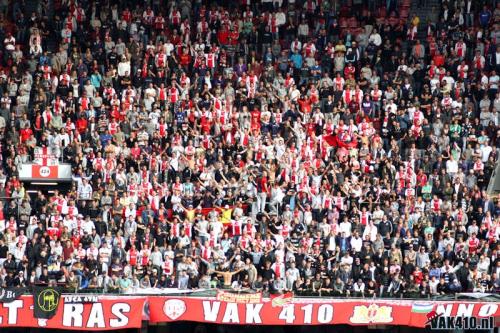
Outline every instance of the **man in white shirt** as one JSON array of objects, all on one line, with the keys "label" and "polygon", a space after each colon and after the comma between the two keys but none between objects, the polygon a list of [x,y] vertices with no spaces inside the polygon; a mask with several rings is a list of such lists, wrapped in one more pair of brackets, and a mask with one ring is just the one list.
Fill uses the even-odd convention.
[{"label": "man in white shirt", "polygon": [[300,278],[300,273],[298,269],[296,267],[296,263],[292,261],[290,264],[290,268],[286,271],[287,284],[290,283],[290,285],[293,285],[298,278]]},{"label": "man in white shirt", "polygon": [[345,218],[339,225],[339,232],[342,234],[344,232],[347,238],[348,237],[351,235],[351,223]]},{"label": "man in white shirt", "polygon": [[365,287],[365,283],[361,280],[363,279],[358,279],[358,281],[354,284],[354,288],[355,296],[363,296],[364,294]]},{"label": "man in white shirt", "polygon": [[163,263],[163,259],[162,254],[157,246],[156,245],[150,255],[150,258],[154,266],[162,267]]},{"label": "man in white shirt", "polygon": [[376,236],[378,232],[378,231],[377,227],[372,223],[374,222],[369,222],[369,223],[365,228],[364,232],[363,233],[363,239],[368,239],[373,242],[376,240]]},{"label": "man in white shirt", "polygon": [[381,206],[377,206],[375,210],[372,215],[372,219],[374,224],[377,225],[383,218],[385,214],[383,210],[379,207]]},{"label": "man in white shirt", "polygon": [[99,256],[102,260],[102,261],[108,265],[110,264],[111,250],[107,242],[104,242],[102,246],[99,250]]},{"label": "man in white shirt", "polygon": [[4,46],[6,50],[10,52],[14,51],[16,42],[16,40],[12,35],[10,32],[8,32],[6,37],[4,40]]},{"label": "man in white shirt", "polygon": [[90,220],[90,216],[87,216],[85,220],[82,223],[82,227],[83,231],[89,233],[87,234],[91,234],[92,233],[92,229],[95,229],[95,225],[94,225],[93,221]]},{"label": "man in white shirt", "polygon": [[270,206],[273,212],[278,212],[278,207],[280,206],[285,195],[283,192],[282,188],[277,184],[277,181],[271,189],[271,193]]},{"label": "man in white shirt", "polygon": [[481,159],[483,163],[486,163],[488,160],[491,153],[493,149],[489,144],[489,139],[486,139],[486,143],[485,144],[480,146],[481,154]]},{"label": "man in white shirt", "polygon": [[378,47],[382,44],[382,40],[380,35],[377,30],[378,29],[374,29],[372,33],[369,38],[369,43],[371,43]]},{"label": "man in white shirt", "polygon": [[431,281],[430,279],[429,284],[430,294],[433,295],[437,294],[437,286],[439,283],[435,276],[432,276]]},{"label": "man in white shirt", "polygon": [[386,111],[389,113],[396,113],[397,111],[397,106],[392,99],[391,99],[387,105],[386,107]]},{"label": "man in white shirt", "polygon": [[129,60],[128,62],[125,56],[124,57],[123,55],[122,60],[118,65],[118,75],[121,77],[126,76],[130,76],[131,68]]},{"label": "man in white shirt", "polygon": [[359,237],[359,235],[357,231],[355,231],[353,236],[350,241],[352,250],[357,253],[361,252],[363,242],[361,237]]},{"label": "man in white shirt", "polygon": [[490,99],[493,100],[496,96],[496,94],[498,90],[498,83],[500,79],[500,77],[497,75],[495,70],[493,70],[489,78],[489,89],[488,94]]},{"label": "man in white shirt", "polygon": [[450,155],[450,159],[446,162],[446,170],[449,175],[453,178],[454,176],[458,171],[458,164],[456,160],[454,159],[452,155]]},{"label": "man in white shirt", "polygon": [[163,48],[167,57],[170,57],[171,55],[171,53],[174,49],[174,45],[169,41],[167,41],[163,46]]},{"label": "man in white shirt", "polygon": [[92,195],[92,186],[89,184],[87,179],[83,179],[80,186],[78,188],[78,193],[77,191],[78,197],[79,199],[83,199],[86,200],[91,199]]},{"label": "man in white shirt", "polygon": [[455,84],[455,80],[454,79],[451,75],[449,71],[447,71],[445,76],[443,77],[442,81],[441,81],[444,86],[444,81],[446,81],[446,87],[448,91],[451,91],[453,88]]},{"label": "man in white shirt", "polygon": [[341,264],[348,265],[348,266],[352,266],[353,262],[353,258],[349,255],[349,252],[346,252],[344,256],[341,259]]}]

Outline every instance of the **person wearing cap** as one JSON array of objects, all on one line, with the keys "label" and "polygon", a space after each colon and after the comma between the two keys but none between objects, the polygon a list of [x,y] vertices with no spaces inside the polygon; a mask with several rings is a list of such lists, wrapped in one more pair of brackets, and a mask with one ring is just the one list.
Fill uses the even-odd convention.
[{"label": "person wearing cap", "polygon": [[218,211],[222,212],[221,213],[221,222],[225,224],[227,224],[231,223],[232,219],[233,208],[227,204],[223,206],[225,207],[217,207]]}]

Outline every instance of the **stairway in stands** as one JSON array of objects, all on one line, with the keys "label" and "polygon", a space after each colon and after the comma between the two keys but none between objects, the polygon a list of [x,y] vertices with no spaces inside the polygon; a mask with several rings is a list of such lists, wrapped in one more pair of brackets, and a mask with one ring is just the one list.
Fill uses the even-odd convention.
[{"label": "stairway in stands", "polygon": [[410,20],[413,15],[417,15],[420,19],[420,23],[418,31],[418,38],[422,41],[426,40],[427,30],[427,22],[429,21],[436,24],[439,18],[440,9],[439,0],[426,0],[425,6],[420,7],[418,6],[419,0],[413,0],[412,5],[410,9]]},{"label": "stairway in stands", "polygon": [[[38,8],[38,5],[41,0],[25,0],[25,4],[24,11],[26,16],[30,17],[32,12],[37,12]],[[49,0],[48,3],[48,11],[44,14],[48,16],[49,22],[53,19],[54,13],[54,2],[53,0]],[[47,42],[46,46],[48,51],[55,52],[57,51],[57,48],[56,39],[48,39]]]},{"label": "stairway in stands", "polygon": [[[42,0],[25,0],[25,14],[28,18],[31,14],[34,10],[36,12],[38,7],[38,3]],[[46,14],[48,15],[49,19],[53,19],[54,9],[53,11],[54,2],[53,0],[49,0],[48,3],[48,11]]]},{"label": "stairway in stands", "polygon": [[36,0],[25,0],[25,2],[24,13],[25,17],[30,17],[32,13],[37,11],[38,3],[40,1]]}]

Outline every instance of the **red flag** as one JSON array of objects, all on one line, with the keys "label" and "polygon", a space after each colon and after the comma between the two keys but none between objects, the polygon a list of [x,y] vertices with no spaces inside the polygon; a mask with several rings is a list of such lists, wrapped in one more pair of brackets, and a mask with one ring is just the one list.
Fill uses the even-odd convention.
[{"label": "red flag", "polygon": [[337,147],[338,145],[338,140],[336,135],[328,135],[324,137],[324,139],[330,146]]},{"label": "red flag", "polygon": [[281,307],[289,303],[293,300],[293,293],[290,291],[283,294],[271,294],[270,297],[272,304],[273,307]]}]

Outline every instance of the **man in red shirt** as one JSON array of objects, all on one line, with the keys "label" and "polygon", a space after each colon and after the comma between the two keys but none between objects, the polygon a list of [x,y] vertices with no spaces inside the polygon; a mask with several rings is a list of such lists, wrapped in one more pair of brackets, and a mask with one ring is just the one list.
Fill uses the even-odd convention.
[{"label": "man in red shirt", "polygon": [[416,284],[420,285],[423,280],[423,272],[419,269],[421,268],[417,266],[416,265],[415,270],[413,273],[414,280]]},{"label": "man in red shirt", "polygon": [[180,63],[182,67],[187,71],[191,62],[191,56],[189,53],[189,52],[188,48],[184,48],[183,52],[180,56]]},{"label": "man in red shirt", "polygon": [[250,112],[251,120],[251,128],[252,132],[260,132],[261,126],[261,111],[256,108],[254,108],[254,110]]},{"label": "man in red shirt", "polygon": [[87,127],[88,126],[88,122],[83,113],[77,120],[76,123],[76,128],[79,133],[83,133]]},{"label": "man in red shirt", "polygon": [[23,143],[27,141],[33,134],[33,132],[30,127],[28,123],[27,125],[26,123],[25,128],[24,128],[20,130],[20,137],[21,143]]},{"label": "man in red shirt", "polygon": [[267,198],[269,190],[268,185],[267,172],[263,170],[262,176],[259,180],[258,187],[259,193],[258,200],[258,204],[259,212],[264,212],[265,210]]},{"label": "man in red shirt", "polygon": [[479,239],[477,239],[476,234],[477,233],[472,233],[471,238],[469,238],[468,243],[469,250],[469,254],[471,254],[475,252],[478,249],[479,245]]},{"label": "man in red shirt", "polygon": [[312,107],[310,99],[308,98],[304,95],[303,95],[298,99],[298,103],[300,106],[300,111],[305,114],[307,114],[311,113]]},{"label": "man in red shirt", "polygon": [[444,65],[445,59],[443,55],[438,51],[437,50],[436,54],[433,59],[434,60],[434,64],[438,67],[440,67]]}]

